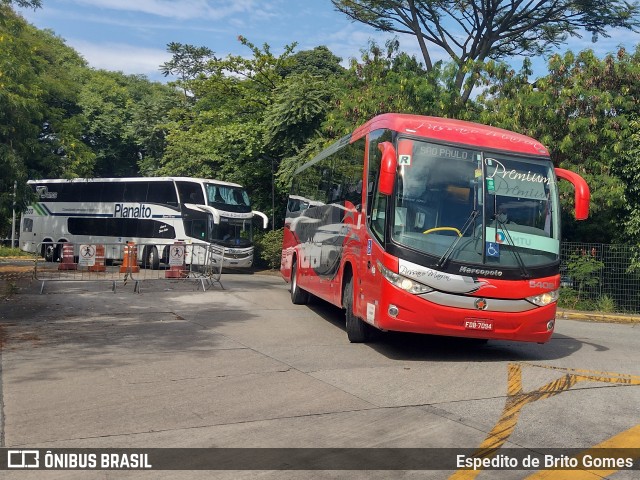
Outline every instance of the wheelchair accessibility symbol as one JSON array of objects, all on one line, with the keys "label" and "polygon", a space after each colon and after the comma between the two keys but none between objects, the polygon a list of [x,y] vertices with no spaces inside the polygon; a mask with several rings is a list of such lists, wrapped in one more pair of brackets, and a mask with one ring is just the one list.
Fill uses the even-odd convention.
[{"label": "wheelchair accessibility symbol", "polygon": [[500,244],[496,242],[486,242],[486,253],[487,257],[500,257]]}]

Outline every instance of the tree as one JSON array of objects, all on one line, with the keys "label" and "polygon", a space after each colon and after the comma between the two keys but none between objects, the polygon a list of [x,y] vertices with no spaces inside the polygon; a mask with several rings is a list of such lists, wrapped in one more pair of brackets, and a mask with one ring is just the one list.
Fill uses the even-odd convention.
[{"label": "tree", "polygon": [[457,68],[455,85],[461,94],[462,104],[467,101],[479,76],[479,69],[486,60],[502,60],[515,55],[542,55],[563,44],[570,37],[581,37],[582,30],[590,33],[594,42],[600,36],[607,37],[609,28],[625,28],[636,32],[640,24],[640,5],[622,0],[529,0],[523,1],[501,0],[331,0],[336,9],[354,20],[371,26],[381,31],[402,33],[416,36],[424,62],[428,72],[434,67],[433,56],[433,47],[438,47],[446,52]]},{"label": "tree", "polygon": [[256,46],[242,35],[237,38],[250,52],[250,56],[230,55],[225,58],[212,58],[192,70],[188,86],[190,101],[173,110],[168,125],[167,143],[163,158],[155,172],[159,174],[195,175],[240,183],[249,189],[253,203],[258,209],[270,210],[273,202],[282,206],[287,187],[281,183],[273,184],[273,180],[280,167],[283,158],[295,155],[311,139],[315,137],[328,111],[332,108],[335,91],[334,80],[345,73],[339,59],[324,46],[294,54],[295,44],[285,46],[282,55],[274,55],[269,45]]},{"label": "tree", "polygon": [[632,268],[637,271],[640,270],[640,113],[638,113],[630,123],[631,134],[627,146],[614,161],[614,170],[622,180],[624,184],[624,214],[622,218],[622,226],[625,242],[632,246],[633,257],[631,264]]},{"label": "tree", "polygon": [[150,82],[146,77],[139,75],[125,75],[120,72],[99,70],[90,72],[90,78],[83,85],[78,101],[86,121],[83,139],[96,155],[94,175],[105,177],[137,176],[140,163],[148,170],[153,170],[153,166],[157,164],[164,152],[164,130],[162,126],[168,121],[168,111],[178,104],[178,97],[171,87],[157,83]]},{"label": "tree", "polygon": [[[428,74],[417,59],[399,51],[399,42],[393,38],[382,47],[372,40],[362,52],[360,60],[352,59],[348,71],[335,76],[318,79],[315,95],[324,94],[325,106],[311,122],[305,122],[308,128],[313,126],[314,131],[301,129],[295,123],[283,121],[279,125],[289,125],[291,132],[285,137],[295,141],[304,138],[304,144],[296,144],[294,148],[285,150],[278,173],[278,184],[282,190],[287,190],[295,170],[337,139],[353,131],[355,127],[364,123],[376,115],[396,111],[418,114],[443,116],[450,114],[447,92],[443,86],[447,83],[448,71],[439,63]],[[295,94],[294,91],[303,92],[305,87],[298,86],[282,97],[280,106],[275,102],[273,110],[283,107],[283,112],[296,111],[295,105],[302,105],[306,103],[305,97],[314,98],[313,94]],[[312,82],[308,82],[311,89]]]},{"label": "tree", "polygon": [[205,73],[208,62],[216,59],[213,51],[206,47],[196,47],[192,45],[175,42],[170,42],[167,47],[168,52],[173,54],[172,59],[160,66],[160,71],[166,77],[170,75],[174,75],[178,76],[177,84],[182,88],[186,99],[189,91],[188,85],[190,81]]},{"label": "tree", "polygon": [[0,230],[0,236],[8,229],[6,221],[10,216],[12,201],[13,182],[18,181],[18,209],[29,201],[26,185],[26,179],[56,176],[74,176],[92,169],[93,155],[80,141],[82,121],[77,101],[83,70],[87,66],[79,55],[51,32],[38,30],[28,24],[8,7],[0,3],[0,172]]},{"label": "tree", "polygon": [[450,116],[450,96],[447,91],[446,86],[448,73],[441,63],[437,63],[430,72],[425,72],[423,66],[416,58],[399,51],[399,42],[395,39],[386,42],[383,48],[373,41],[369,43],[368,48],[362,50],[360,60],[352,59],[348,73],[338,80],[338,94],[335,100],[335,107],[329,114],[329,121],[324,131],[328,136],[337,138],[350,132],[354,127],[367,121],[375,115],[396,111],[407,113],[442,116]]},{"label": "tree", "polygon": [[299,73],[306,73],[313,76],[328,77],[339,75],[344,72],[344,68],[340,64],[342,59],[336,56],[325,46],[320,46],[312,49],[298,52],[292,55],[286,65],[282,65],[277,72],[284,78],[292,74]]},{"label": "tree", "polygon": [[189,82],[189,90],[192,100],[172,112],[168,128],[166,149],[156,173],[169,175],[201,176],[240,183],[250,189],[252,201],[258,209],[270,209],[272,196],[271,169],[278,170],[279,156],[271,154],[269,143],[283,143],[279,127],[271,123],[272,133],[271,142],[265,142],[266,129],[264,118],[274,101],[274,97],[284,82],[281,72],[287,70],[292,64],[291,56],[295,45],[286,46],[282,55],[274,56],[268,44],[258,47],[240,35],[239,41],[251,51],[252,56],[248,57],[230,55],[223,59],[211,58]]},{"label": "tree", "polygon": [[42,0],[0,0],[0,6],[4,5],[5,6],[11,6],[15,4],[16,6],[24,8],[32,8],[34,9],[41,8],[42,4]]}]

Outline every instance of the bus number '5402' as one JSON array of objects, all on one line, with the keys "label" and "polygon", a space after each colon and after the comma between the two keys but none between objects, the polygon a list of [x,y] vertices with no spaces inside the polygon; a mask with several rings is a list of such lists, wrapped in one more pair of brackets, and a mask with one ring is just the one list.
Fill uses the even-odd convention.
[{"label": "bus number '5402'", "polygon": [[529,283],[530,288],[554,289],[556,288],[556,287],[555,283],[551,282],[531,281]]}]

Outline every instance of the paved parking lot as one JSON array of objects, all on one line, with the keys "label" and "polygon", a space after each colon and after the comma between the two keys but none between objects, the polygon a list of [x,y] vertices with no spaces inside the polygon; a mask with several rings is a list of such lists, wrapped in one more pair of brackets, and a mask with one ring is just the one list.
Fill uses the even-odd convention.
[{"label": "paved parking lot", "polygon": [[[501,442],[502,447],[548,448],[591,447],[637,427],[640,375],[637,328],[633,324],[619,325],[561,320],[553,340],[545,345],[493,342],[479,348],[460,341],[412,335],[389,335],[374,345],[348,343],[340,310],[325,305],[295,306],[290,303],[288,287],[278,275],[224,274],[224,290],[215,287],[203,292],[195,281],[161,280],[143,282],[140,294],[134,293],[132,284],[120,285],[114,294],[106,283],[50,283],[41,295],[37,282],[23,288],[0,305],[2,446],[13,448],[202,448],[218,447],[297,448],[478,448],[498,427],[507,432]],[[393,472],[295,471],[11,472],[11,478],[355,478],[449,478],[454,470]],[[521,403],[517,425],[508,426],[503,417],[515,381],[521,392],[534,392]],[[536,390],[560,378],[577,379],[558,388],[557,392],[544,398]],[[481,478],[527,478],[530,472],[478,472]],[[636,478],[624,470],[612,478]],[[622,386],[617,373],[630,379]],[[583,372],[607,372],[600,377]]]}]

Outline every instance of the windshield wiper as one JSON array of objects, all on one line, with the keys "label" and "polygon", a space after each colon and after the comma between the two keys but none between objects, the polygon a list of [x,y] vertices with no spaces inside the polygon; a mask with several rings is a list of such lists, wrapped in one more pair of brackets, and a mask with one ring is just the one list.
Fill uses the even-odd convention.
[{"label": "windshield wiper", "polygon": [[524,263],[520,254],[518,253],[517,248],[518,248],[515,244],[505,223],[502,222],[496,218],[497,225],[501,227],[509,244],[512,246],[512,251],[520,269],[523,278],[532,278],[528,271]]},{"label": "windshield wiper", "polygon": [[445,252],[436,263],[436,267],[441,268],[449,259],[455,250],[455,248],[471,225],[475,223],[475,219],[479,216],[479,211],[476,209],[471,212],[465,223],[460,231],[460,235],[453,241]]}]

